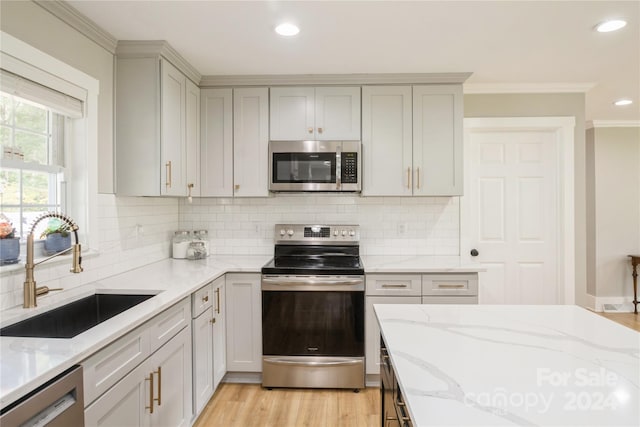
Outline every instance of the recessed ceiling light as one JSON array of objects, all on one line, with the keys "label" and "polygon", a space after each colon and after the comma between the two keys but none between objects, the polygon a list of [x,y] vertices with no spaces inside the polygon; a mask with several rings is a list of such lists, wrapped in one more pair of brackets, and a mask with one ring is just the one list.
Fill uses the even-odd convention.
[{"label": "recessed ceiling light", "polygon": [[283,36],[294,36],[298,34],[300,30],[299,29],[296,25],[289,23],[285,23],[278,25],[275,29],[275,31],[279,34]]},{"label": "recessed ceiling light", "polygon": [[628,99],[621,99],[614,102],[614,105],[619,106],[623,106],[630,105],[634,102],[632,100]]},{"label": "recessed ceiling light", "polygon": [[626,26],[627,22],[623,20],[609,20],[598,24],[595,29],[599,32],[610,32],[618,30]]}]

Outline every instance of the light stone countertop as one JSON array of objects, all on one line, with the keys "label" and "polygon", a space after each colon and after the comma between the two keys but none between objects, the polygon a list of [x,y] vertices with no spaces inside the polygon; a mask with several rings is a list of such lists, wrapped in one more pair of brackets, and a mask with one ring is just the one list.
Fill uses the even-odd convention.
[{"label": "light stone countertop", "polygon": [[640,421],[640,333],[576,306],[374,305],[375,310],[399,384],[415,427],[438,426],[496,426],[500,425],[581,426],[638,426]]},{"label": "light stone countertop", "polygon": [[468,263],[461,263],[459,256],[429,256],[425,255],[411,256],[377,256],[365,255],[361,257],[366,273],[466,273],[481,272],[486,270],[480,264]]}]

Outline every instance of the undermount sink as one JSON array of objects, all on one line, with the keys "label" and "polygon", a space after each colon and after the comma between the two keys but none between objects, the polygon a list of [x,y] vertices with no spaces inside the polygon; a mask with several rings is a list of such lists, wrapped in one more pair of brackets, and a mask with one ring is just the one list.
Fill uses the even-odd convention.
[{"label": "undermount sink", "polygon": [[71,338],[133,307],[154,296],[153,294],[138,295],[124,294],[94,294],[41,314],[5,327],[0,330],[0,336],[51,338]]}]

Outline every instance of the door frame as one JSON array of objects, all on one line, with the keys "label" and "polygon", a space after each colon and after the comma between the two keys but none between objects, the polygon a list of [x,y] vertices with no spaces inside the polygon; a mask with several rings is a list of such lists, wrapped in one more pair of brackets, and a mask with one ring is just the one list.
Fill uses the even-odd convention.
[{"label": "door frame", "polygon": [[[557,148],[556,153],[558,209],[556,221],[558,233],[557,250],[558,257],[557,280],[561,304],[575,304],[575,204],[574,139],[575,117],[482,117],[482,118],[464,118],[464,141],[463,148],[464,168],[466,172],[464,176],[464,186],[468,192],[471,187],[471,177],[469,172],[472,165],[472,158],[470,138],[473,133],[496,131],[550,131],[555,133]],[[470,256],[471,244],[471,222],[476,217],[471,211],[470,197],[461,196],[460,201],[460,254],[462,262],[473,262]]]}]

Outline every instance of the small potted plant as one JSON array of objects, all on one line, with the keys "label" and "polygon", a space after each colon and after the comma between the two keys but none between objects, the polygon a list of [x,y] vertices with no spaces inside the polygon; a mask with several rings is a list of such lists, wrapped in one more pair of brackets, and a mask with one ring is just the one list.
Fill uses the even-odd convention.
[{"label": "small potted plant", "polygon": [[4,214],[0,214],[0,265],[5,265],[17,263],[19,261],[20,249],[20,238],[15,236],[15,229],[9,219]]},{"label": "small potted plant", "polygon": [[41,234],[39,238],[44,239],[44,246],[43,250],[46,256],[49,256],[63,251],[71,247],[71,239],[69,225],[58,218],[50,218],[46,228]]}]

